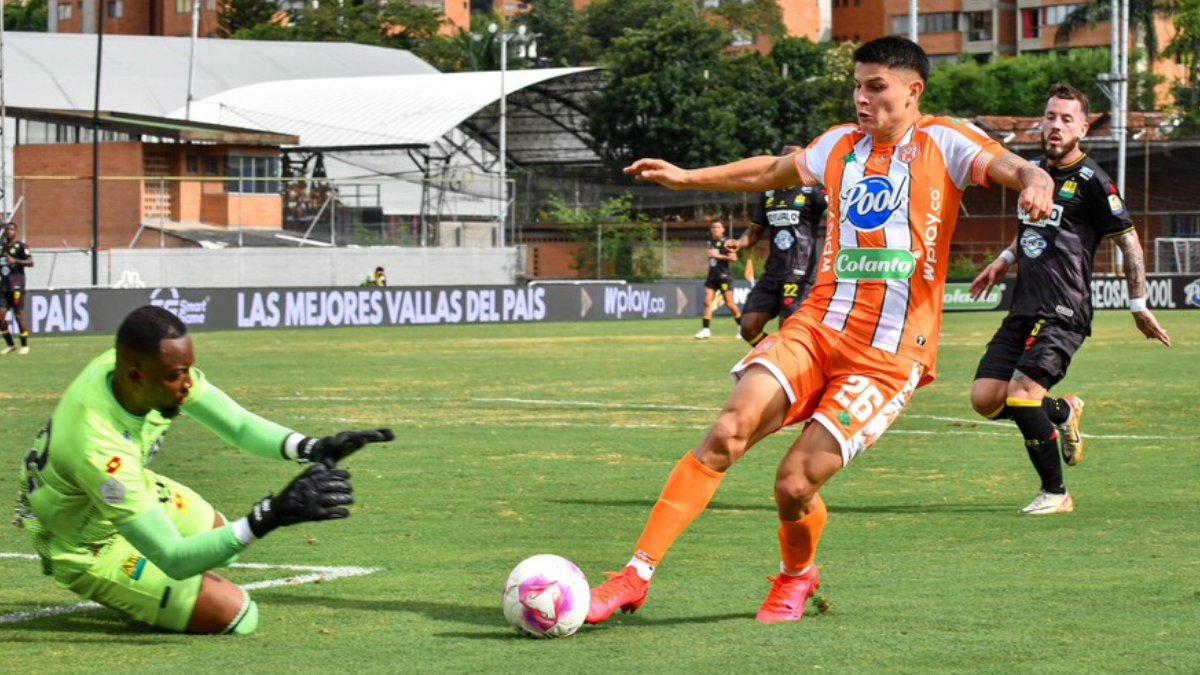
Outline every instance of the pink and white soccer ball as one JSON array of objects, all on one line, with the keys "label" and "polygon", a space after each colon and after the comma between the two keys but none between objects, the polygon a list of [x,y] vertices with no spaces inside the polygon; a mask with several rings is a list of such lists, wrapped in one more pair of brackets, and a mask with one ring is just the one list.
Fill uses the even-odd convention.
[{"label": "pink and white soccer ball", "polygon": [[523,560],[512,570],[504,586],[502,604],[506,619],[519,634],[539,638],[558,638],[570,636],[583,624],[588,611],[590,598],[588,582],[579,568],[567,559],[553,554],[538,554]]}]

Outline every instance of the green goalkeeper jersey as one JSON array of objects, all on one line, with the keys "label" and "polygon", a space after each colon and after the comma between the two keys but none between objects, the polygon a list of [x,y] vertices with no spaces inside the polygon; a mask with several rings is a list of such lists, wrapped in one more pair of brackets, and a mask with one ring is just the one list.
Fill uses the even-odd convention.
[{"label": "green goalkeeper jersey", "polygon": [[[94,359],[69,387],[22,465],[20,510],[33,534],[44,539],[38,553],[57,562],[81,561],[118,534],[119,528],[156,509],[165,490],[147,468],[158,452],[171,422],[155,410],[141,417],[127,412],[114,396],[111,383],[117,358],[113,349]],[[293,431],[245,411],[193,367],[190,372],[194,384],[181,410],[228,442],[250,454],[284,460],[283,441]],[[192,563],[204,568],[218,565],[243,548],[228,525],[203,537],[207,542],[180,540],[178,532],[155,532],[152,541],[179,555],[193,555]]]}]

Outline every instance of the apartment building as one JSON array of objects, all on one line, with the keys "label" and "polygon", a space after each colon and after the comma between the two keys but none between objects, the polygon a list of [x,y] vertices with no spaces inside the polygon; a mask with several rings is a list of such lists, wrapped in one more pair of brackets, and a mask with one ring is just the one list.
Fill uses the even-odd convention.
[{"label": "apartment building", "polygon": [[[920,0],[917,19],[918,41],[934,61],[958,58],[958,54],[972,54],[981,62],[988,62],[1002,55],[1013,55],[1083,47],[1106,47],[1111,44],[1110,23],[1103,22],[1074,34],[1066,43],[1058,44],[1055,36],[1059,26],[1072,11],[1091,3],[1065,0]],[[863,42],[886,35],[909,35],[910,5],[909,0],[832,0],[833,40],[840,42]],[[1162,17],[1156,22],[1161,46],[1165,47],[1174,33],[1170,18]]]}]

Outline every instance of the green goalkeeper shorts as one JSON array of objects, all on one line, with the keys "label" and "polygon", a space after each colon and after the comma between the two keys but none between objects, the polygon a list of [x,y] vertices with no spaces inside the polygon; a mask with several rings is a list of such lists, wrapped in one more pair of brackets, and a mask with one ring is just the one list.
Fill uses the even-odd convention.
[{"label": "green goalkeeper shorts", "polygon": [[[169,631],[182,632],[186,629],[198,596],[202,574],[181,581],[173,579],[142,555],[124,538],[118,535],[85,558],[77,555],[54,556],[54,574],[60,584],[77,594],[106,606],[140,621]],[[191,489],[163,476],[156,476],[161,495],[167,498],[159,504],[184,538],[212,529],[216,513],[213,507]]]}]

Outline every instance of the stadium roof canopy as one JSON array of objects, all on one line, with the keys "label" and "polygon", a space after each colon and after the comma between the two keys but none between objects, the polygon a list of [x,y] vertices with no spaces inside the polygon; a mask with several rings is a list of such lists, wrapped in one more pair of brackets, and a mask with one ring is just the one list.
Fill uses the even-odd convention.
[{"label": "stadium roof canopy", "polygon": [[[499,108],[502,75],[497,71],[443,74],[407,51],[351,44],[198,39],[189,118],[193,121],[299,136],[292,152],[322,154],[329,178],[382,176],[455,182],[465,198],[450,204],[450,215],[495,215],[497,188],[467,189],[462,176],[494,178],[498,168]],[[599,87],[598,71],[589,67],[508,71],[503,77],[506,93],[506,152],[509,166],[548,164],[595,164],[600,160],[589,146],[581,104],[583,96]],[[99,109],[138,115],[186,119],[191,40],[187,38],[104,35]],[[95,104],[96,35],[15,32],[5,34],[5,104],[43,110],[91,110]],[[425,213],[433,200],[445,211],[446,195],[430,196],[424,186],[414,192],[415,185],[383,198],[386,213]]]}]

